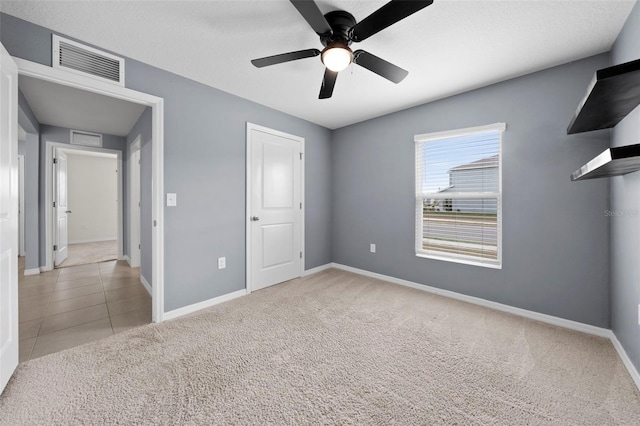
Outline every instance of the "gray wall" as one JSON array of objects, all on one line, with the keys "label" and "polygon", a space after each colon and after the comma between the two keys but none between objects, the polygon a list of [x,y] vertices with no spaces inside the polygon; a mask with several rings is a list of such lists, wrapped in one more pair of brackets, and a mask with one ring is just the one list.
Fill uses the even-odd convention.
[{"label": "gray wall", "polygon": [[[336,130],[334,134],[332,157],[333,191],[333,259],[338,263],[572,320],[609,328],[609,291],[608,222],[602,211],[608,207],[608,183],[604,180],[570,183],[569,174],[609,145],[608,131],[567,137],[566,128],[595,71],[608,65],[608,55],[599,55]],[[496,123],[507,122],[503,139],[503,268],[499,270],[416,257],[414,251],[414,135]],[[369,243],[377,243],[377,254],[369,253]]]},{"label": "gray wall", "polygon": [[27,101],[23,94],[19,90],[18,107],[18,119],[21,126],[27,133],[26,140],[22,143],[24,151],[25,161],[25,177],[24,182],[25,200],[25,270],[38,269],[40,265],[39,248],[39,221],[38,217],[39,203],[38,187],[39,171],[39,136],[40,126]]},{"label": "gray wall", "polygon": [[[152,183],[152,109],[147,107],[126,138],[125,169],[126,182],[130,182],[130,167],[131,145],[140,134],[141,138],[141,168],[140,172],[141,176],[141,263],[141,274],[150,285],[152,285],[152,207],[151,203]],[[127,208],[124,215],[124,253],[129,256],[129,235],[131,219]],[[127,184],[124,189],[125,200],[129,201],[129,185]]]},{"label": "gray wall", "polygon": [[[640,327],[638,323],[638,306],[640,300],[640,171],[621,176],[609,178],[611,193],[611,210],[622,213],[622,216],[609,216],[611,239],[612,329],[623,346],[636,368],[640,370]],[[637,2],[613,48],[611,57],[613,65],[640,59],[640,3]],[[640,106],[636,108],[614,128],[612,134],[612,146],[621,146],[640,143]]]},{"label": "gray wall", "polygon": [[[39,154],[42,161],[40,161],[39,210],[40,236],[40,254],[41,264],[44,265],[46,261],[46,249],[45,245],[46,229],[46,205],[45,201],[46,197],[45,187],[46,165],[46,146],[47,142],[52,142],[70,145],[70,129],[66,128],[41,124],[40,127],[40,137]],[[102,134],[102,147],[104,148],[122,151],[124,153],[125,150],[126,138],[114,135]],[[91,131],[91,129],[82,129],[80,130]]]},{"label": "gray wall", "polygon": [[[306,238],[306,270],[331,262],[330,225],[330,180],[329,167],[331,132],[324,128],[141,63],[129,60],[127,64],[127,86],[140,91],[157,95],[165,99],[165,193],[177,193],[178,206],[165,209],[165,310],[170,310],[245,288],[245,199],[246,121],[304,137],[306,152],[305,158],[306,176],[305,186],[306,208],[305,226]],[[227,257],[227,269],[215,270],[215,259],[222,256]]]},{"label": "gray wall", "polygon": [[[165,191],[178,193],[178,207],[165,208],[165,311],[171,310],[245,288],[245,145],[247,121],[304,137],[306,142],[305,166],[306,170],[305,192],[306,204],[305,226],[306,238],[305,252],[307,269],[331,262],[330,210],[331,180],[330,173],[331,131],[325,128],[131,59],[126,59],[126,87],[163,97],[165,110]],[[47,65],[51,64],[51,31],[2,13],[0,17],[0,39],[11,55]],[[227,256],[227,268],[222,270],[213,269],[216,257]]]}]

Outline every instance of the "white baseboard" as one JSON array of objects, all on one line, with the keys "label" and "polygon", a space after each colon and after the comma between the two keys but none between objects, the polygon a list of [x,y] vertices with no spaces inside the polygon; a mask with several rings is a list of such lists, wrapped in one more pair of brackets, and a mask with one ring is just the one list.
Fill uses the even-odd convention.
[{"label": "white baseboard", "polygon": [[304,277],[310,275],[335,267],[333,263],[329,263],[324,265],[323,265],[307,270],[304,271],[302,275]]},{"label": "white baseboard", "polygon": [[108,238],[87,239],[81,240],[76,240],[68,241],[68,244],[80,244],[97,242],[116,241],[119,239],[116,237],[110,237]]},{"label": "white baseboard", "polygon": [[611,330],[553,316],[511,306],[476,297],[470,296],[417,283],[348,266],[334,263],[333,267],[339,269],[409,287],[420,290],[465,302],[501,311],[553,325],[602,337],[610,338]]},{"label": "white baseboard", "polygon": [[140,267],[140,265],[133,266],[131,259],[128,255],[124,255],[120,260],[125,260],[129,266],[130,267],[134,268],[135,267]]},{"label": "white baseboard", "polygon": [[34,268],[30,269],[25,269],[24,272],[24,276],[36,275],[40,274],[41,270],[40,268]]},{"label": "white baseboard", "polygon": [[140,281],[141,283],[145,288],[151,297],[153,297],[152,290],[152,288],[148,281],[146,280],[142,274],[140,274]]},{"label": "white baseboard", "polygon": [[628,356],[624,348],[617,338],[613,331],[610,331],[610,339],[613,345],[634,382],[639,390],[640,388],[640,375],[638,371],[635,367],[631,360]]},{"label": "white baseboard", "polygon": [[54,269],[53,267],[45,266],[41,266],[39,269],[41,273],[50,271]]},{"label": "white baseboard", "polygon": [[324,265],[320,268],[326,269],[330,267],[378,279],[392,283],[405,286],[450,298],[527,318],[549,324],[609,339],[620,357],[636,386],[640,391],[640,375],[621,344],[615,335],[612,330],[594,326],[545,314],[527,310],[483,299],[433,287],[372,272],[336,263],[332,263],[330,266]]},{"label": "white baseboard", "polygon": [[246,289],[243,289],[230,293],[197,303],[163,313],[163,321],[180,317],[209,307],[244,296],[248,294]]}]

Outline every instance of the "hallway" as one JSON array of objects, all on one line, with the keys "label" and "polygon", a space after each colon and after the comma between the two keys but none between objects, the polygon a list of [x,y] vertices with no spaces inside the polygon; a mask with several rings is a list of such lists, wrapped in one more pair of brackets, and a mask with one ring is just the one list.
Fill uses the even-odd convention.
[{"label": "hallway", "polygon": [[57,269],[36,275],[24,276],[24,256],[19,261],[19,308],[20,362],[36,358],[93,341],[151,322],[151,296],[140,282],[139,268],[131,268],[125,261],[111,261]]}]

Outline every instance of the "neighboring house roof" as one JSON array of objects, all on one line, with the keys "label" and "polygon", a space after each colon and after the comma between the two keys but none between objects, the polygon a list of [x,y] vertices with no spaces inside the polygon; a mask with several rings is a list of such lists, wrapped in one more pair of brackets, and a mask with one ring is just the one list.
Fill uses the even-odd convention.
[{"label": "neighboring house roof", "polygon": [[485,158],[469,163],[457,166],[450,169],[449,172],[464,170],[489,168],[498,167],[499,163],[499,155],[495,155],[490,157]]},{"label": "neighboring house roof", "polygon": [[443,189],[440,189],[436,192],[439,193],[448,192],[453,188],[454,188],[455,185],[451,185]]}]

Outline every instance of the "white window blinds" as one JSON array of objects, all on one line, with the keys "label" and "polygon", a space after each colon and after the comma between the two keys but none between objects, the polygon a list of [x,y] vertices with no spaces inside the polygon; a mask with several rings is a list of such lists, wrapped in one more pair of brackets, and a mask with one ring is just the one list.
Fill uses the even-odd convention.
[{"label": "white window blinds", "polygon": [[416,136],[416,255],[421,256],[498,267],[501,262],[501,136],[506,127],[503,122],[492,125]]}]

